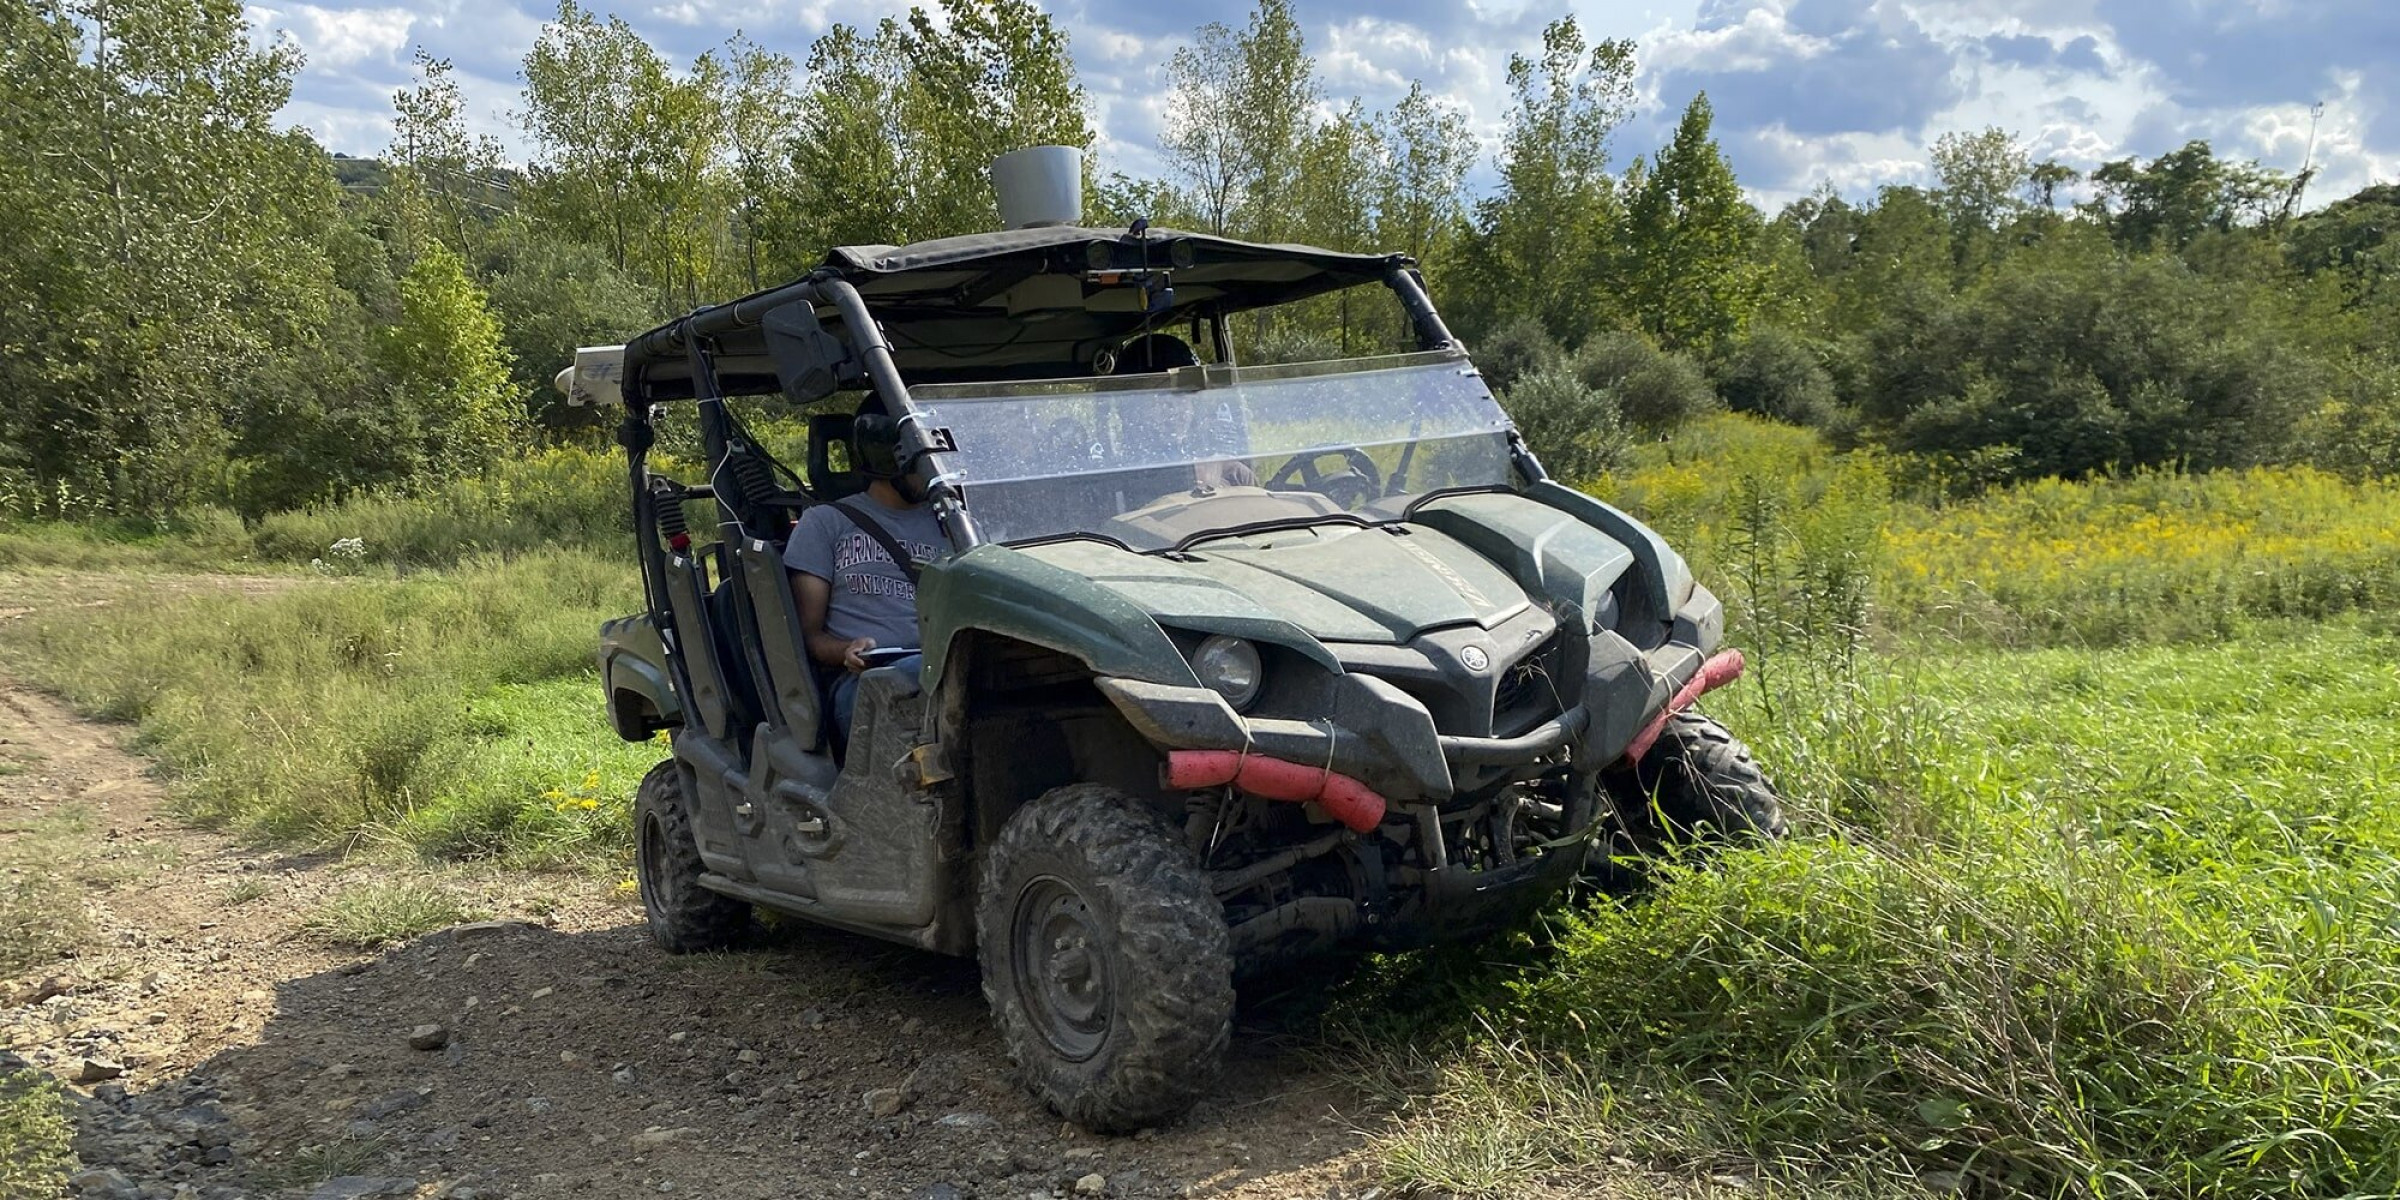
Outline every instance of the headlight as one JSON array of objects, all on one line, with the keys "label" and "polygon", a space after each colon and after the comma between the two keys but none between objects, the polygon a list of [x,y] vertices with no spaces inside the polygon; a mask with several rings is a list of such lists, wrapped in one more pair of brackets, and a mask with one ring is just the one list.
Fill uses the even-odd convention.
[{"label": "headlight", "polygon": [[1225,635],[1212,635],[1204,640],[1193,655],[1192,664],[1197,677],[1204,685],[1217,692],[1237,711],[1245,710],[1257,697],[1263,681],[1262,662],[1257,648],[1246,640]]}]

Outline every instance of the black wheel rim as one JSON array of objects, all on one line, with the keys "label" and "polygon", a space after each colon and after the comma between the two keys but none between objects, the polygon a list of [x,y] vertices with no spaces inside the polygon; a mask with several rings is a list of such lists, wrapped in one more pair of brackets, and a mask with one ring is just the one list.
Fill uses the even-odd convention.
[{"label": "black wheel rim", "polygon": [[664,831],[657,815],[647,815],[642,823],[637,844],[638,878],[641,895],[647,909],[655,911],[660,897],[665,894],[664,883],[665,862]]},{"label": "black wheel rim", "polygon": [[1081,894],[1066,880],[1044,875],[1027,883],[1020,891],[1012,924],[1012,961],[1015,987],[1032,1024],[1057,1055],[1077,1063],[1093,1056],[1105,1040],[1113,1007],[1113,990],[1105,938],[1096,914]]}]

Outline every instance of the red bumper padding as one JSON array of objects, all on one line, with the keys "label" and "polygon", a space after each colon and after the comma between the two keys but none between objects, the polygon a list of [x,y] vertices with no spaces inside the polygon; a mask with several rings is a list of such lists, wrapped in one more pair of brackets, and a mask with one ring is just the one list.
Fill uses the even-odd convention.
[{"label": "red bumper padding", "polygon": [[1707,660],[1696,674],[1672,697],[1668,703],[1637,735],[1627,747],[1625,755],[1628,761],[1638,762],[1662,734],[1670,719],[1696,702],[1702,695],[1739,679],[1745,668],[1745,659],[1739,650],[1729,649]]},{"label": "red bumper padding", "polygon": [[1358,780],[1331,770],[1253,754],[1218,750],[1171,750],[1167,757],[1167,786],[1177,789],[1196,789],[1230,784],[1244,792],[1274,800],[1319,804],[1339,822],[1359,834],[1373,831],[1382,821],[1387,809],[1387,800]]}]

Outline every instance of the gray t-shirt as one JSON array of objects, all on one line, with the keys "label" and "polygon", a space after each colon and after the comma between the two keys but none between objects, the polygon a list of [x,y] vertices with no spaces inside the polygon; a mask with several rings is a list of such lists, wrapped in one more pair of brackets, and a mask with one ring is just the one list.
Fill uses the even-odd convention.
[{"label": "gray t-shirt", "polygon": [[[919,642],[915,587],[880,545],[847,514],[829,503],[806,509],[788,540],[784,558],[786,567],[827,581],[831,585],[826,629],[831,635],[847,640],[865,637],[874,639],[878,648],[916,648]],[[882,527],[920,564],[937,556],[947,543],[930,504],[895,510],[863,496],[851,501],[875,517]]]}]

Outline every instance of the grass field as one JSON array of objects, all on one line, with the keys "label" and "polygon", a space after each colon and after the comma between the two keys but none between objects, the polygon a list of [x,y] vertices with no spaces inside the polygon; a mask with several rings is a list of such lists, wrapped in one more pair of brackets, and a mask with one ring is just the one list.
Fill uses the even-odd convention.
[{"label": "grass field", "polygon": [[[2400,1192],[2400,518],[2400,484],[2353,484],[2304,469],[2033,484],[1961,503],[1913,500],[1907,463],[1831,452],[1806,432],[1721,416],[1650,447],[1594,489],[1656,522],[1727,602],[1756,669],[1711,706],[1750,741],[1793,801],[1799,838],[1674,869],[1643,899],[1564,912],[1514,948],[1379,963],[1337,999],[1338,1029],[1421,1050],[1393,1067],[1412,1114],[1382,1142],[1391,1183],[1482,1197],[1688,1179],[1701,1191],[2336,1197]],[[519,475],[561,535],[443,520],[424,501],[380,500],[241,530],[249,561],[304,563],[344,536],[366,548],[263,598],[198,592],[147,605],[55,609],[0,625],[0,663],[104,716],[136,722],[194,818],[273,837],[529,867],[606,866],[620,860],[632,787],[661,748],[620,744],[603,725],[591,658],[595,625],[637,603],[597,466],[560,459]],[[44,558],[44,531],[0,532],[0,565],[225,561],[234,532],[202,520],[186,536],[77,532]],[[431,921],[420,897],[363,895],[316,918],[322,937],[368,945]]]},{"label": "grass field", "polygon": [[1559,916],[1539,953],[1443,986],[1474,1000],[1411,1032],[1452,1046],[1421,1114],[1386,1146],[1396,1180],[1474,1195],[1518,1195],[1634,1162],[1646,1170],[1705,1175],[1735,1161],[1799,1191],[1877,1192],[1968,1180],[2009,1194],[2370,1195],[2400,1190],[2400,729],[2399,638],[2350,628],[2262,644],[1869,656],[1845,676],[1794,687],[1772,713],[1760,688],[1739,688],[1714,710],[1754,740],[1811,831],[1793,843],[1678,871],[1649,897]]},{"label": "grass field", "polygon": [[583,551],[555,550],[467,560],[453,569],[394,578],[306,582],[259,597],[203,589],[143,603],[58,608],[15,622],[5,641],[11,669],[99,715],[137,724],[142,745],[180,776],[179,803],[192,819],[268,837],[308,843],[385,843],[444,858],[484,858],[529,868],[611,860],[624,844],[633,787],[664,748],[623,744],[608,729],[598,699],[594,650],[598,622],[638,606],[638,585],[624,565]]}]

